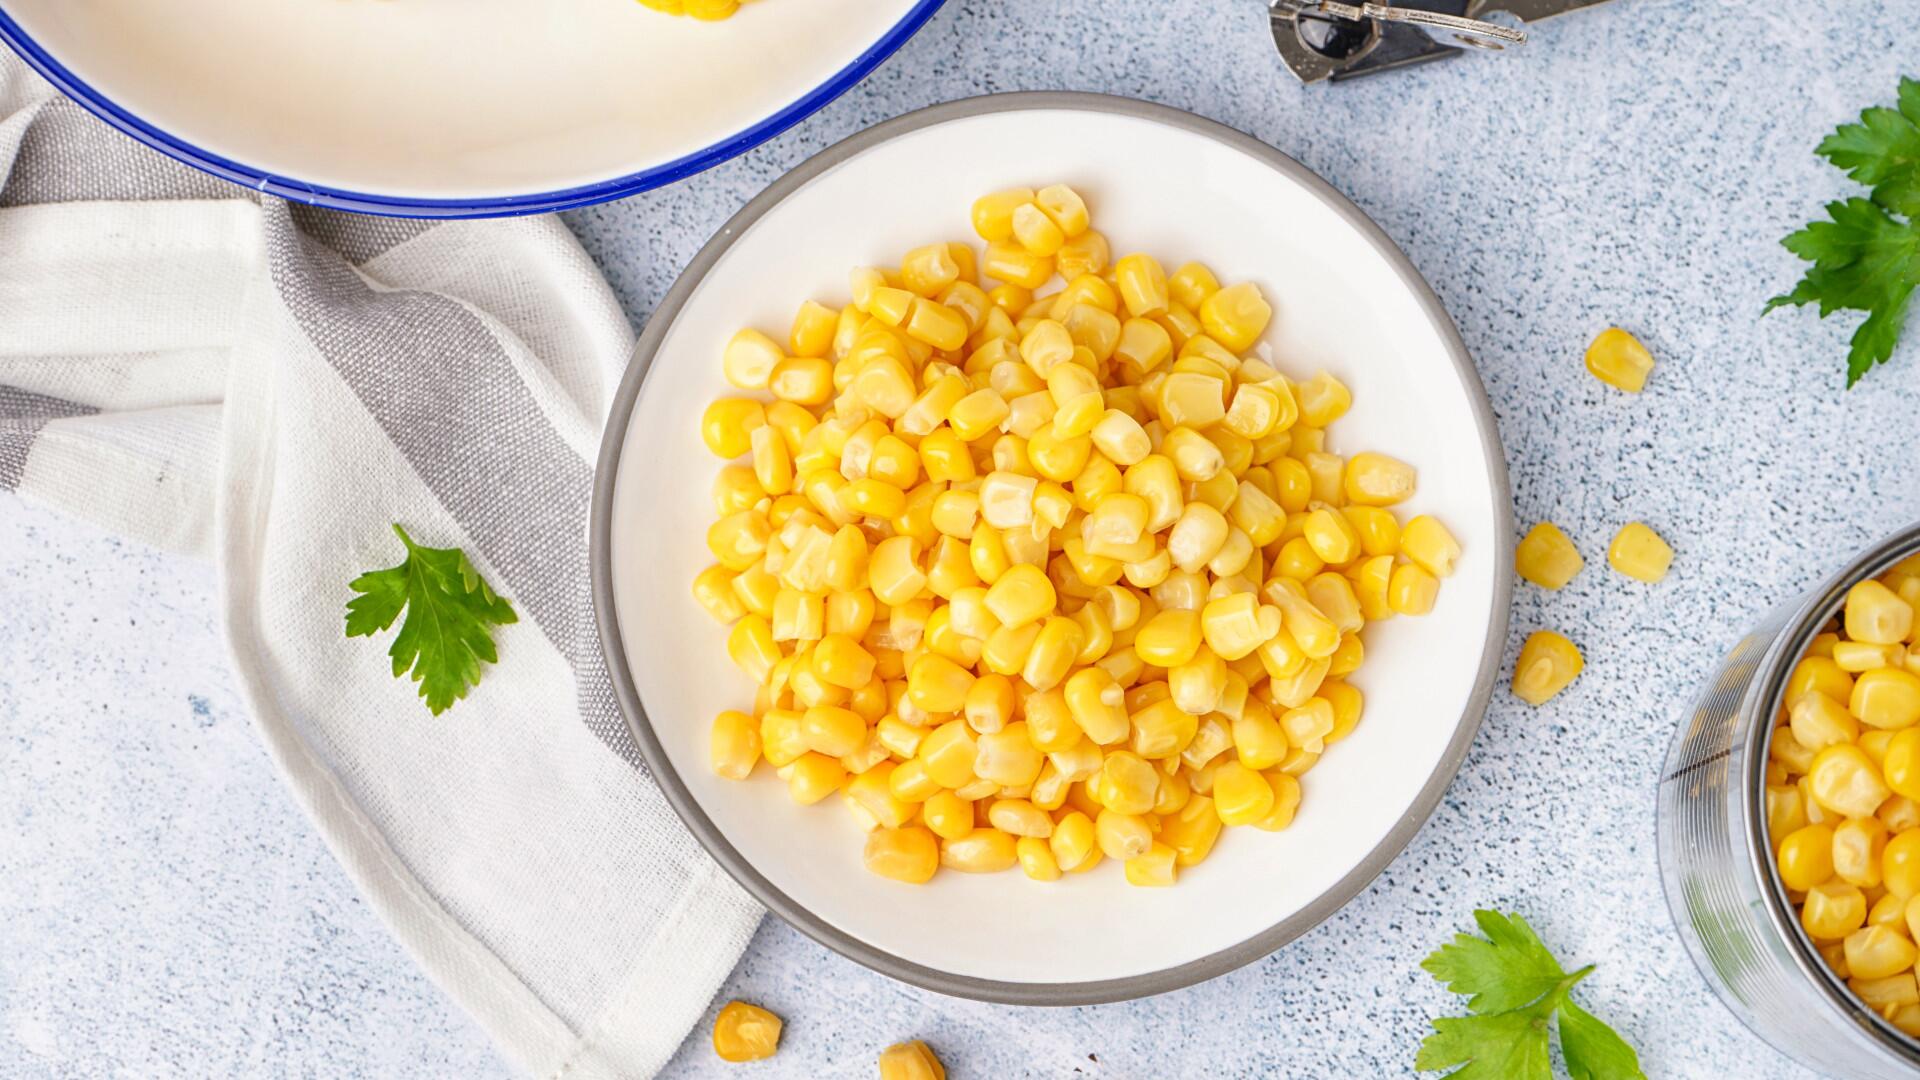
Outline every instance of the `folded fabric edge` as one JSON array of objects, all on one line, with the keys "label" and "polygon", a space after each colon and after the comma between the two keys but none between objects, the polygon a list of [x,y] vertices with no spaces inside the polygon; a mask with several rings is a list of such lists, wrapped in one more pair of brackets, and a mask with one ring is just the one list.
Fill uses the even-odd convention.
[{"label": "folded fabric edge", "polygon": [[636,969],[581,1035],[570,1055],[549,1076],[549,1080],[609,1077],[650,1076],[665,1067],[737,963],[764,912],[718,865],[709,864],[704,873],[690,882],[642,952],[649,962]]},{"label": "folded fabric edge", "polygon": [[522,1072],[544,1076],[571,1053],[577,1039],[569,1027],[492,953],[462,927],[420,885],[277,706],[270,687],[257,673],[265,668],[264,660],[248,653],[250,611],[243,597],[228,595],[221,598],[228,622],[227,645],[241,692],[269,753],[292,795],[312,819],[327,846],[392,933],[423,971],[492,1035],[496,1045]]}]

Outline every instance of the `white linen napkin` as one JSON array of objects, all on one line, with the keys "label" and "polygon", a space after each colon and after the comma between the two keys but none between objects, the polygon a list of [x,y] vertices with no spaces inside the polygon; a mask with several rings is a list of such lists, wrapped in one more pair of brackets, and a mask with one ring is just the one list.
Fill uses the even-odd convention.
[{"label": "white linen napkin", "polygon": [[[762,912],[688,836],[649,779],[615,706],[593,628],[585,565],[590,475],[603,417],[634,338],[603,278],[557,218],[434,224],[330,214],[254,195],[170,161],[99,123],[7,55],[0,56],[0,486],[136,538],[216,560],[224,626],[243,695],[284,779],[357,884],[411,954],[528,1074],[552,1077],[649,1077],[667,1061],[742,951]],[[468,698],[436,718],[389,669],[385,638],[347,640],[342,629],[349,580],[402,559],[393,522],[430,547],[461,547],[522,617],[496,635],[501,659]]]}]

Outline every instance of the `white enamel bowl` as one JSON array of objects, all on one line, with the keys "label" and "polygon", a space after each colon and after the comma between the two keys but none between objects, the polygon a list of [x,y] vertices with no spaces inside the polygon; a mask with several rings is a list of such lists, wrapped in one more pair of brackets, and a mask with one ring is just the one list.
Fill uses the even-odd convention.
[{"label": "white enamel bowl", "polygon": [[758,144],[809,114],[858,81],[929,19],[942,0],[758,0],[720,24],[668,16],[624,0],[0,0],[0,37],[69,95],[123,131],[181,160],[250,187],[339,209],[408,216],[490,216],[562,209],[632,194],[691,175]]},{"label": "white enamel bowl", "polygon": [[[937,107],[884,124],[824,153],[756,198],[696,258],[649,323],[605,434],[593,516],[595,590],[606,653],[629,721],[662,788],[712,854],[774,911],[819,941],[887,974],[944,992],[1011,1003],[1070,1004],[1134,997],[1193,983],[1263,956],[1332,914],[1383,869],[1429,815],[1471,741],[1489,693],[1505,631],[1512,544],[1504,462],[1488,405],[1452,323],[1399,250],[1350,203],[1293,160],[1236,132],[1172,109],[1091,95],[1034,94],[980,98]],[[944,871],[925,887],[898,885],[862,870],[862,837],[836,799],[801,810],[764,768],[748,783],[719,780],[707,768],[708,725],[719,710],[749,707],[754,687],[726,660],[723,631],[689,597],[689,580],[712,561],[703,544],[716,465],[696,430],[705,403],[730,391],[718,366],[722,344],[743,324],[782,333],[802,298],[842,304],[848,267],[885,262],[930,239],[968,236],[969,203],[986,190],[1064,180],[1084,194],[1118,254],[1144,249],[1169,263],[1201,258],[1225,280],[1255,280],[1277,309],[1268,338],[1280,366],[1302,378],[1324,366],[1351,385],[1356,406],[1332,431],[1335,450],[1378,449],[1418,465],[1421,489],[1408,508],[1439,515],[1462,541],[1464,556],[1429,617],[1396,619],[1366,630],[1365,719],[1307,775],[1298,820],[1282,833],[1229,829],[1208,859],[1166,890],[1128,887],[1117,864],[1042,886],[1015,871],[982,877]]]}]

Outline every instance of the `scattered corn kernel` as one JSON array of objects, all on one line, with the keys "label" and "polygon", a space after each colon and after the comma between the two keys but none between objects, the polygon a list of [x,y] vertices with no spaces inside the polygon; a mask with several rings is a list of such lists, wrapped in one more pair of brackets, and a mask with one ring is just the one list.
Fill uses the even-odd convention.
[{"label": "scattered corn kernel", "polygon": [[1644,582],[1655,583],[1663,579],[1671,565],[1674,555],[1673,549],[1656,533],[1644,523],[1634,522],[1623,527],[1616,535],[1609,548],[1608,559],[1611,566],[1620,573]]},{"label": "scattered corn kernel", "polygon": [[1533,633],[1523,645],[1515,666],[1512,688],[1514,694],[1531,705],[1541,705],[1564,689],[1582,672],[1584,662],[1579,650],[1569,639],[1553,631],[1540,630]]},{"label": "scattered corn kernel", "polygon": [[945,1070],[928,1046],[923,1041],[915,1040],[910,1042],[895,1044],[882,1052],[878,1061],[880,1080],[945,1080]]},{"label": "scattered corn kernel", "polygon": [[1584,568],[1584,560],[1572,542],[1558,526],[1550,522],[1542,522],[1535,525],[1520,542],[1516,549],[1516,569],[1523,578],[1547,589],[1558,590],[1571,581]]},{"label": "scattered corn kernel", "polygon": [[712,1039],[716,1054],[723,1060],[736,1063],[765,1059],[776,1054],[783,1024],[780,1018],[760,1007],[736,1000],[723,1007],[716,1018]]},{"label": "scattered corn kernel", "polygon": [[1632,334],[1618,328],[1608,328],[1600,333],[1588,347],[1585,356],[1586,369],[1600,380],[1627,392],[1639,393],[1643,388],[1655,362],[1648,351]]}]

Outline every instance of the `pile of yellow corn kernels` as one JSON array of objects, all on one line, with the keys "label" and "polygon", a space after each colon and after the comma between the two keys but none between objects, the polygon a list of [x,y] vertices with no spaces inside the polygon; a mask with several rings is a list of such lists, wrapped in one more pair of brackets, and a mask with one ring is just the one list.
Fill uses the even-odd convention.
[{"label": "pile of yellow corn kernels", "polygon": [[1771,735],[1766,776],[1766,815],[1779,875],[1804,927],[1826,962],[1864,1002],[1906,1033],[1920,1036],[1920,991],[1914,975],[1920,937],[1920,630],[1914,615],[1920,604],[1920,556],[1850,588],[1839,624],[1817,636],[1788,679],[1778,725]]},{"label": "pile of yellow corn kernels", "polygon": [[942,866],[969,872],[1020,867],[1038,881],[1119,859],[1131,883],[1163,886],[1207,856],[1224,824],[1284,829],[1301,801],[1300,776],[1360,721],[1363,695],[1345,680],[1361,665],[1366,622],[1430,611],[1460,548],[1440,521],[1391,511],[1415,492],[1415,469],[1382,453],[1334,454],[1326,430],[1350,408],[1349,390],[1326,372],[1295,382],[1255,354],[1273,309],[1253,283],[1222,286],[1205,266],[1187,262],[1171,275],[1145,253],[1109,262],[1109,244],[1071,187],[994,192],[972,207],[984,254],[965,243],[935,243],[906,252],[898,269],[855,269],[847,307],[802,304],[784,344],[749,328],[725,345],[723,369],[732,386],[771,395],[720,398],[703,415],[703,439],[727,464],[716,479],[709,546],[718,561],[693,582],[696,599],[726,624],[730,657],[760,687],[751,711],[725,711],[712,724],[712,767],[725,778],[747,779],[763,756],[802,805],[837,794],[866,835],[865,866],[889,879],[925,883]]}]

